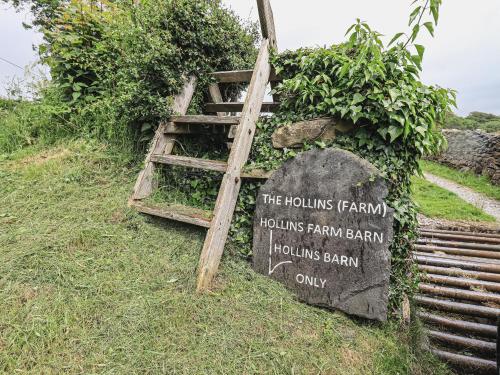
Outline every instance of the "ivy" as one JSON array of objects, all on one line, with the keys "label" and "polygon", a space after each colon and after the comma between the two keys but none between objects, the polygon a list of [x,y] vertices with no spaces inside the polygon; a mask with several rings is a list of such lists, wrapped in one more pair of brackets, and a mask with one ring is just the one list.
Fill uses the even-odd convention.
[{"label": "ivy", "polygon": [[[272,117],[262,119],[259,124],[250,159],[251,168],[276,169],[286,160],[294,157],[299,152],[315,148],[336,147],[350,151],[369,161],[379,169],[389,188],[387,203],[395,210],[394,237],[391,247],[392,261],[390,300],[393,311],[398,311],[403,295],[412,295],[417,285],[411,254],[412,245],[416,237],[417,222],[415,205],[410,198],[412,175],[421,173],[418,162],[421,157],[439,151],[445,142],[440,130],[448,112],[455,103],[455,95],[453,91],[434,86],[426,86],[418,79],[424,51],[423,46],[411,44],[416,40],[425,12],[430,12],[436,22],[440,1],[430,1],[416,7],[410,17],[411,32],[407,41],[394,44],[404,33],[397,34],[390,44],[394,47],[385,47],[381,39],[381,35],[359,20],[347,31],[347,42],[327,48],[307,48],[272,55],[272,65],[284,81],[273,90],[281,99],[281,105],[277,113]],[[296,122],[326,116],[352,121],[356,125],[351,133],[339,136],[330,143],[304,144],[300,150],[277,150],[272,147],[271,136],[276,129]],[[255,198],[260,184],[253,182],[243,186],[232,228],[232,239],[242,254],[251,255],[252,217],[255,205]],[[434,28],[424,24],[425,28],[433,32]],[[409,52],[414,48],[417,54]]]},{"label": "ivy", "polygon": [[[455,101],[455,92],[440,87],[423,85],[419,77],[426,48],[417,42],[422,30],[435,35],[441,0],[415,0],[409,19],[409,31],[397,33],[385,46],[381,35],[359,20],[347,30],[345,42],[326,48],[305,48],[272,55],[272,65],[284,81],[273,90],[281,99],[280,108],[274,116],[261,118],[249,160],[250,167],[273,170],[300,152],[317,148],[338,147],[352,152],[369,161],[379,169],[389,188],[387,202],[395,211],[390,299],[393,312],[397,310],[404,294],[410,295],[415,291],[416,283],[410,252],[416,236],[416,209],[410,197],[411,176],[420,173],[418,161],[422,156],[437,152],[445,143],[440,128]],[[55,86],[70,109],[69,121],[78,131],[111,139],[124,128],[133,125],[145,142],[159,122],[171,115],[171,99],[182,87],[183,77],[193,74],[199,78],[199,88],[190,112],[200,113],[211,71],[251,68],[256,56],[255,42],[257,38],[254,25],[245,25],[218,1],[180,0],[144,1],[137,7],[130,1],[99,1],[66,0],[49,2],[33,1],[37,26],[42,28],[45,42],[40,51],[45,62],[49,64]],[[169,167],[162,176],[163,186],[152,199],[166,199],[207,209],[213,208],[221,176]],[[350,133],[339,135],[334,141],[305,144],[299,149],[274,150],[270,137],[276,129],[296,122],[324,116],[351,121],[355,126]],[[242,187],[230,233],[232,248],[245,257],[251,256],[253,212],[261,182],[247,180]],[[228,155],[225,140],[214,135],[197,142],[188,136],[179,137],[175,152],[213,159],[222,159]],[[237,99],[242,87],[222,87],[225,100]],[[16,0],[15,5],[27,2]]]}]

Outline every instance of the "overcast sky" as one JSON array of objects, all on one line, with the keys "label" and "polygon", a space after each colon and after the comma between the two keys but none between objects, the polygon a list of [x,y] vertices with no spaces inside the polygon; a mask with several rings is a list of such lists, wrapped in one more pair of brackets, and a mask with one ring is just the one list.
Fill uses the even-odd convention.
[{"label": "overcast sky", "polygon": [[[425,83],[456,89],[458,93],[459,103],[458,113],[465,114],[475,110],[493,113],[500,115],[500,0],[482,0],[474,2],[466,0],[444,0],[441,12],[441,18],[434,39],[425,37],[419,41],[427,47],[424,63],[424,71],[422,77]],[[407,31],[407,22],[411,0],[351,0],[347,1],[311,0],[304,2],[285,0],[271,0],[274,11],[279,46],[280,50],[297,48],[303,46],[328,45],[343,41],[346,29],[358,18],[368,22],[372,27],[389,37],[400,31]],[[18,14],[4,5],[0,5],[0,57],[23,67],[37,60],[31,45],[39,43],[41,37],[34,32],[23,30],[21,23],[28,20],[26,14]],[[254,0],[222,0],[230,6],[244,19],[257,19],[258,15]],[[0,96],[5,94],[4,87],[13,76],[22,77],[24,71],[5,62],[0,59]]]}]

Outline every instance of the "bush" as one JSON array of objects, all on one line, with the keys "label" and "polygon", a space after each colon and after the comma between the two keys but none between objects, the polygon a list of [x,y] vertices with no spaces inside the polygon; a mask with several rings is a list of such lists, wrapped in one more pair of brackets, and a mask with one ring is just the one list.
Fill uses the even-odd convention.
[{"label": "bush", "polygon": [[[94,1],[72,0],[68,1],[34,1],[32,9],[36,17],[34,24],[39,27],[44,36],[44,42],[39,48],[42,61],[50,67],[52,80],[49,99],[46,92],[41,94],[41,100],[20,106],[8,117],[8,124],[0,130],[2,142],[11,144],[5,150],[21,145],[30,144],[41,138],[40,128],[52,129],[53,135],[45,140],[68,136],[89,136],[130,148],[139,140],[142,146],[146,146],[157,125],[171,115],[172,97],[182,89],[184,77],[194,75],[198,77],[199,89],[192,105],[192,111],[200,111],[200,104],[206,101],[204,94],[210,81],[208,74],[214,71],[252,68],[257,52],[255,46],[258,36],[256,25],[244,23],[230,10],[217,1],[181,0],[143,1],[136,7],[132,1]],[[226,87],[223,94],[228,98],[234,98],[240,94],[242,86]],[[21,5],[26,1],[13,1],[14,5]],[[63,109],[54,111],[54,106]],[[36,118],[30,118],[37,111]]]},{"label": "bush", "polygon": [[464,130],[480,130],[485,132],[490,133],[500,132],[500,116],[498,116],[491,114],[479,112],[471,112],[465,119],[450,112],[447,115],[445,123],[445,128]]},{"label": "bush", "polygon": [[[284,81],[275,89],[282,102],[279,111],[271,118],[260,124],[251,159],[255,167],[270,170],[279,167],[284,160],[294,157],[297,151],[289,150],[277,150],[272,147],[271,134],[278,128],[295,122],[323,116],[331,116],[352,121],[357,126],[351,134],[339,136],[332,142],[327,144],[320,142],[304,145],[302,151],[314,148],[337,147],[350,151],[373,163],[381,172],[389,187],[388,204],[395,209],[394,238],[391,246],[392,258],[392,275],[391,302],[393,307],[398,306],[403,294],[412,294],[416,283],[412,276],[411,246],[416,236],[416,210],[411,198],[411,176],[420,172],[418,161],[421,156],[440,150],[444,141],[438,126],[454,101],[453,92],[438,87],[426,86],[419,81],[416,66],[408,63],[408,57],[401,45],[385,50],[377,34],[369,29],[368,25],[357,22],[347,42],[327,48],[303,49],[274,56],[273,63],[277,73],[284,77]],[[251,244],[251,215],[255,203],[256,183],[244,187],[233,229],[234,239],[249,253]]]},{"label": "bush", "polygon": [[[65,101],[75,108],[76,120],[83,127],[83,131],[108,140],[125,141],[137,136],[141,129],[151,135],[151,129],[171,114],[171,98],[182,89],[184,76],[196,75],[199,80],[199,95],[194,99],[193,108],[199,106],[204,100],[203,94],[209,82],[208,73],[219,70],[229,70],[250,68],[255,60],[257,33],[255,25],[243,25],[237,16],[218,2],[187,0],[165,0],[156,2],[145,1],[136,7],[129,2],[101,2],[101,6],[95,6],[92,2],[74,1],[60,9],[50,28],[44,28],[47,43],[41,47],[45,62],[50,66],[53,80],[62,91]],[[234,97],[240,90],[236,88],[227,94]]]}]

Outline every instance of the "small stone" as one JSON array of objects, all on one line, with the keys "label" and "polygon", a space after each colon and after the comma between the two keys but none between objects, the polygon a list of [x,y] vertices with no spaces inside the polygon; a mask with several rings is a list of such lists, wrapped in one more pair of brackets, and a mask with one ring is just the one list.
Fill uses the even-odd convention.
[{"label": "small stone", "polygon": [[276,130],[272,136],[273,147],[278,149],[283,148],[293,148],[300,147],[306,142],[312,142],[319,141],[328,142],[334,140],[336,136],[336,132],[347,132],[353,129],[354,125],[352,122],[330,118],[320,118],[312,120],[299,122],[284,126]]}]

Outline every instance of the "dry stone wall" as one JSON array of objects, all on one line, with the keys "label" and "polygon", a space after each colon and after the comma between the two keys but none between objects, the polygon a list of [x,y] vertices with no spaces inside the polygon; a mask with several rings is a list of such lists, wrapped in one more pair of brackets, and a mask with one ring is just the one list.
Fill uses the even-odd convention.
[{"label": "dry stone wall", "polygon": [[440,155],[434,158],[434,160],[460,170],[468,170],[480,175],[483,174],[488,176],[494,184],[500,185],[500,133],[495,133],[491,134],[480,131],[466,131],[451,129],[446,129],[444,134],[448,142],[448,149]]}]

